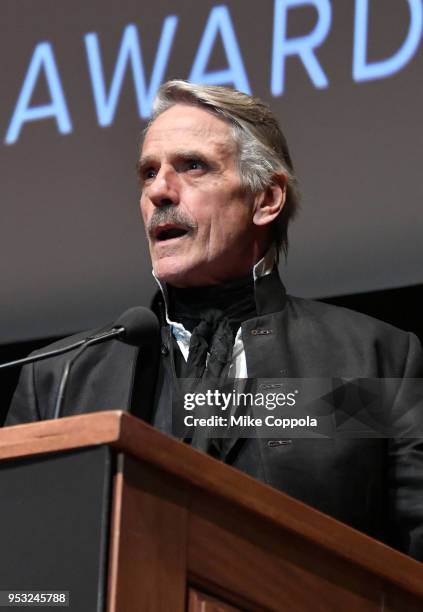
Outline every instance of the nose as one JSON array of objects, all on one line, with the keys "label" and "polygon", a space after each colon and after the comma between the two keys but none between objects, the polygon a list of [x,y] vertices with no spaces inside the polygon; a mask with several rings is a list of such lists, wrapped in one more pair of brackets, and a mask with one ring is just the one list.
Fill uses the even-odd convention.
[{"label": "nose", "polygon": [[178,180],[175,171],[169,167],[162,166],[152,182],[148,185],[147,194],[152,203],[157,207],[172,205],[179,205],[179,197]]}]

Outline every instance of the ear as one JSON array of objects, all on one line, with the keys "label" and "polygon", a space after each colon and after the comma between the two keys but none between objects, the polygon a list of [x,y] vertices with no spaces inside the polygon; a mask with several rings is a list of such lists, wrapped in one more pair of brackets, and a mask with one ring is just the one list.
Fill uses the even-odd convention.
[{"label": "ear", "polygon": [[282,210],[286,200],[287,182],[287,176],[283,173],[277,173],[272,178],[272,183],[263,191],[256,195],[254,202],[254,206],[253,223],[259,226],[264,226],[269,224],[279,215]]}]

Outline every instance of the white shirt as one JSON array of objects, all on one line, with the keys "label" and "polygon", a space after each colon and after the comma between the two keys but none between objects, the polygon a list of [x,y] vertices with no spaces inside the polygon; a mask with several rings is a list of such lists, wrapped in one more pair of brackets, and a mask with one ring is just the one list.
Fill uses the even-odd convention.
[{"label": "white shirt", "polygon": [[[171,326],[172,332],[186,362],[188,358],[191,332],[184,327],[181,323],[171,321],[168,316],[168,301],[166,285],[161,283],[155,275],[153,270],[153,275],[157,282],[163,294],[165,303],[165,314],[167,323]],[[234,341],[231,363],[229,370],[228,376],[232,378],[247,378],[248,376],[245,352],[242,337],[242,331],[241,326],[237,331]],[[276,259],[276,251],[273,245],[265,255],[253,268],[253,275],[254,281],[261,277],[268,275],[273,269]]]}]

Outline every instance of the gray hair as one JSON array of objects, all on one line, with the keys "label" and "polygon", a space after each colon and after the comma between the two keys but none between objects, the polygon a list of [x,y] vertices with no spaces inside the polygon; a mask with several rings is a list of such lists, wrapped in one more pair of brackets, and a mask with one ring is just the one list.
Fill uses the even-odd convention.
[{"label": "gray hair", "polygon": [[179,103],[201,107],[229,123],[232,127],[235,142],[238,148],[238,166],[242,186],[249,194],[257,194],[274,183],[274,174],[283,173],[287,178],[287,191],[285,205],[278,217],[272,223],[272,238],[276,245],[278,253],[282,249],[286,256],[288,245],[288,238],[287,234],[288,224],[295,215],[299,206],[299,190],[286,140],[270,108],[258,98],[247,95],[229,87],[200,85],[181,80],[170,80],[161,86],[154,101],[152,117],[146,130],[157,117],[172,106]]}]

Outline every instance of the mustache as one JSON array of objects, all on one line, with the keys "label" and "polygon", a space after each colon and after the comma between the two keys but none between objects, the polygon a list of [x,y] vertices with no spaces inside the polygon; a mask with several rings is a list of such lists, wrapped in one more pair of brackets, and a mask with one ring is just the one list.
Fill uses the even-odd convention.
[{"label": "mustache", "polygon": [[189,230],[193,230],[197,228],[197,225],[191,217],[177,209],[172,205],[167,206],[163,206],[160,208],[156,208],[148,224],[148,231],[150,235],[153,235],[157,226],[162,224],[169,223],[185,227]]}]

